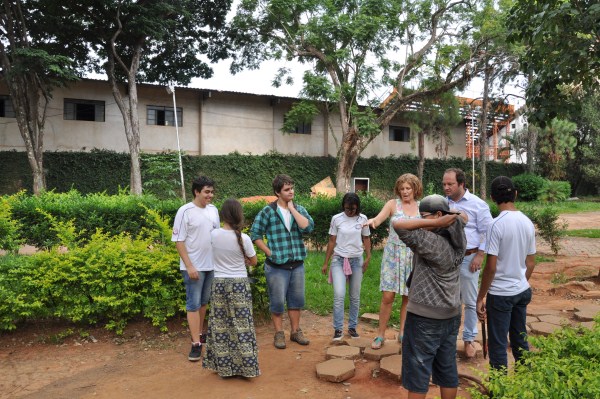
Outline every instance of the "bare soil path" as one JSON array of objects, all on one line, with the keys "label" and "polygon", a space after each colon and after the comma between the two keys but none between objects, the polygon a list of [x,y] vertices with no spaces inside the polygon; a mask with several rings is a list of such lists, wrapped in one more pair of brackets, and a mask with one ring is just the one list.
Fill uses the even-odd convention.
[{"label": "bare soil path", "polygon": [[[331,343],[331,317],[320,317],[304,311],[302,322],[305,331],[312,343],[305,348],[290,342],[286,350],[276,350],[272,344],[272,332],[269,323],[257,327],[261,376],[251,380],[233,378],[225,380],[202,368],[201,364],[188,362],[189,340],[181,318],[170,321],[169,334],[162,334],[145,322],[132,322],[121,338],[100,328],[80,328],[63,324],[31,323],[13,332],[0,332],[0,398],[193,398],[204,397],[213,399],[262,398],[338,398],[342,399],[383,398],[405,399],[406,392],[397,381],[376,372],[379,363],[368,361],[357,361],[356,375],[345,383],[331,383],[318,380],[315,371],[316,364],[325,360],[325,350]],[[535,296],[530,307],[531,311],[549,310],[576,323],[573,317],[574,309],[585,304],[600,304],[600,282],[597,278],[600,260],[600,241],[596,239],[582,256],[570,256],[567,250],[562,252],[553,261],[538,264],[531,280]],[[600,228],[600,212],[563,216],[569,223],[569,228]],[[473,369],[485,370],[488,362],[481,357],[469,362],[459,358],[459,370],[473,375]],[[371,324],[361,323],[358,331],[364,336],[373,337],[376,330]],[[594,288],[583,289],[575,280],[588,280]],[[439,390],[432,385],[428,398],[439,396]],[[558,285],[551,281],[558,275],[568,282]],[[571,247],[578,247],[581,239],[574,239],[567,244]],[[462,387],[458,395],[468,398],[470,394]],[[393,339],[395,332],[390,329],[387,334],[388,339]],[[544,245],[540,243],[537,250],[544,253]]]}]

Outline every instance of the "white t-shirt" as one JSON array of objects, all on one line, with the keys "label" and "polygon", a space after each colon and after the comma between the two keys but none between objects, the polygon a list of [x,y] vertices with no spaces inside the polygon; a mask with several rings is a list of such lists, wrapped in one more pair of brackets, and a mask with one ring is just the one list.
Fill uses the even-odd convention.
[{"label": "white t-shirt", "polygon": [[[214,277],[224,277],[228,278],[247,277],[247,271],[244,257],[238,243],[236,235],[233,230],[227,230],[220,228],[211,231],[211,238],[213,251]],[[242,233],[242,243],[247,257],[254,257],[256,254],[253,244],[250,238],[247,234]]]},{"label": "white t-shirt", "polygon": [[285,209],[279,206],[278,205],[278,209],[282,217],[285,226],[288,231],[291,231],[292,217],[291,213],[289,209]]},{"label": "white t-shirt", "polygon": [[519,211],[502,211],[493,221],[487,235],[487,254],[497,256],[496,273],[488,292],[493,295],[504,296],[511,296],[519,294],[530,287],[526,277],[526,256],[536,254],[535,235],[535,228],[529,218]]},{"label": "white t-shirt", "polygon": [[[174,221],[172,236],[171,240],[174,242],[184,242],[190,259],[197,271],[209,271],[213,270],[212,248],[210,237],[210,232],[219,227],[220,223],[217,207],[209,203],[205,208],[201,208],[191,202],[179,208]],[[184,262],[180,258],[180,270],[186,270]]]},{"label": "white t-shirt", "polygon": [[361,257],[364,251],[362,237],[370,235],[370,231],[368,226],[363,226],[368,220],[364,214],[360,214],[356,216],[349,217],[343,212],[333,216],[331,220],[329,232],[330,235],[336,236],[336,244],[334,250],[334,254],[343,257],[348,258]]}]

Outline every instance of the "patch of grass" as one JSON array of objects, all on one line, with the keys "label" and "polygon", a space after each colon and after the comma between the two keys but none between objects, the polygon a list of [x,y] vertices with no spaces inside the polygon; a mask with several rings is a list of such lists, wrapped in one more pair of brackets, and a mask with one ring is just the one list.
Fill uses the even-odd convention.
[{"label": "patch of grass", "polygon": [[555,259],[552,257],[545,256],[541,255],[536,255],[535,259],[536,261],[536,263],[549,262],[555,262]]},{"label": "patch of grass", "polygon": [[556,272],[558,273],[554,273],[551,279],[551,283],[555,285],[559,285],[567,283],[569,280],[567,276],[562,272]]},{"label": "patch of grass", "polygon": [[[327,315],[332,314],[333,304],[333,287],[327,281],[327,277],[320,272],[325,258],[325,252],[309,251],[308,255],[305,261],[306,288],[306,308],[315,313],[321,315]],[[361,291],[361,297],[359,315],[366,313],[378,313],[381,299],[381,291],[379,290],[382,250],[373,250],[369,266],[363,277]],[[399,324],[399,313],[401,302],[401,296],[397,295],[393,307],[389,325]],[[348,309],[348,295],[346,295],[345,308]]]},{"label": "patch of grass", "polygon": [[566,232],[566,236],[574,237],[595,238],[600,238],[600,229],[579,229],[575,230],[569,230]]},{"label": "patch of grass", "polygon": [[[556,209],[559,214],[568,213],[580,213],[585,212],[600,211],[600,202],[596,201],[586,200],[587,201],[580,200],[575,201],[565,201],[552,203],[552,207]],[[543,208],[548,207],[549,203],[538,201],[533,202],[517,202],[516,205],[517,209],[520,209],[519,204],[526,204],[526,206],[533,206],[537,208]]]}]

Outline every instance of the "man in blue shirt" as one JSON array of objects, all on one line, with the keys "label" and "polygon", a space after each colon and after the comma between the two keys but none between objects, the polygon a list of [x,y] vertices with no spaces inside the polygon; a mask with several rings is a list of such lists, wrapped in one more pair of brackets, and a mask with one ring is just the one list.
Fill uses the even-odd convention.
[{"label": "man in blue shirt", "polygon": [[451,168],[446,170],[443,176],[443,188],[448,200],[450,208],[462,211],[469,217],[465,229],[467,240],[467,247],[463,261],[460,268],[461,299],[464,306],[463,336],[465,357],[472,358],[477,354],[473,342],[478,332],[477,327],[478,319],[476,311],[476,307],[480,269],[483,262],[486,245],[486,234],[492,222],[492,217],[487,203],[466,189],[466,177],[463,170],[456,168]]},{"label": "man in blue shirt", "polygon": [[[274,346],[279,349],[286,349],[285,336],[282,326],[284,307],[287,303],[288,314],[291,326],[290,340],[302,345],[308,345],[309,341],[304,335],[299,326],[300,322],[300,312],[305,303],[305,292],[304,261],[306,254],[302,234],[311,232],[314,228],[314,223],[310,215],[302,206],[294,204],[294,183],[290,176],[284,175],[277,175],[273,181],[273,188],[278,200],[266,206],[257,214],[250,231],[250,236],[256,246],[266,254],[265,267],[272,321],[275,329]],[[266,235],[267,242],[263,241]]]}]

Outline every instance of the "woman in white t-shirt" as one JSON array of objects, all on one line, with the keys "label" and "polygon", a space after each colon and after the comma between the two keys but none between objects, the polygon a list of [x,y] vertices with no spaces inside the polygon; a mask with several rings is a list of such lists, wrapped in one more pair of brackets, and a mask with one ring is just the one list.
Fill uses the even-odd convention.
[{"label": "woman in white t-shirt", "polygon": [[248,235],[241,233],[243,222],[243,209],[236,199],[228,199],[223,203],[220,213],[223,227],[212,231],[211,236],[214,270],[210,315],[208,326],[206,355],[203,361],[203,367],[216,371],[222,377],[240,376],[245,377],[256,377],[260,375],[258,363],[258,351],[252,309],[252,295],[246,266],[255,266],[257,262],[256,251]]},{"label": "woman in white t-shirt", "polygon": [[[327,248],[325,261],[322,268],[322,273],[326,274],[331,259],[331,266],[329,272],[329,282],[333,284],[334,291],[333,316],[333,325],[334,331],[333,340],[341,340],[343,335],[344,309],[344,303],[347,281],[349,285],[350,306],[349,310],[348,333],[352,338],[358,338],[360,334],[356,331],[360,301],[360,291],[363,274],[367,269],[371,255],[370,229],[366,224],[368,220],[366,216],[360,213],[360,199],[356,193],[347,193],[342,200],[342,212],[332,217],[329,232],[330,237]],[[366,252],[366,257],[363,262],[363,252]]]}]

